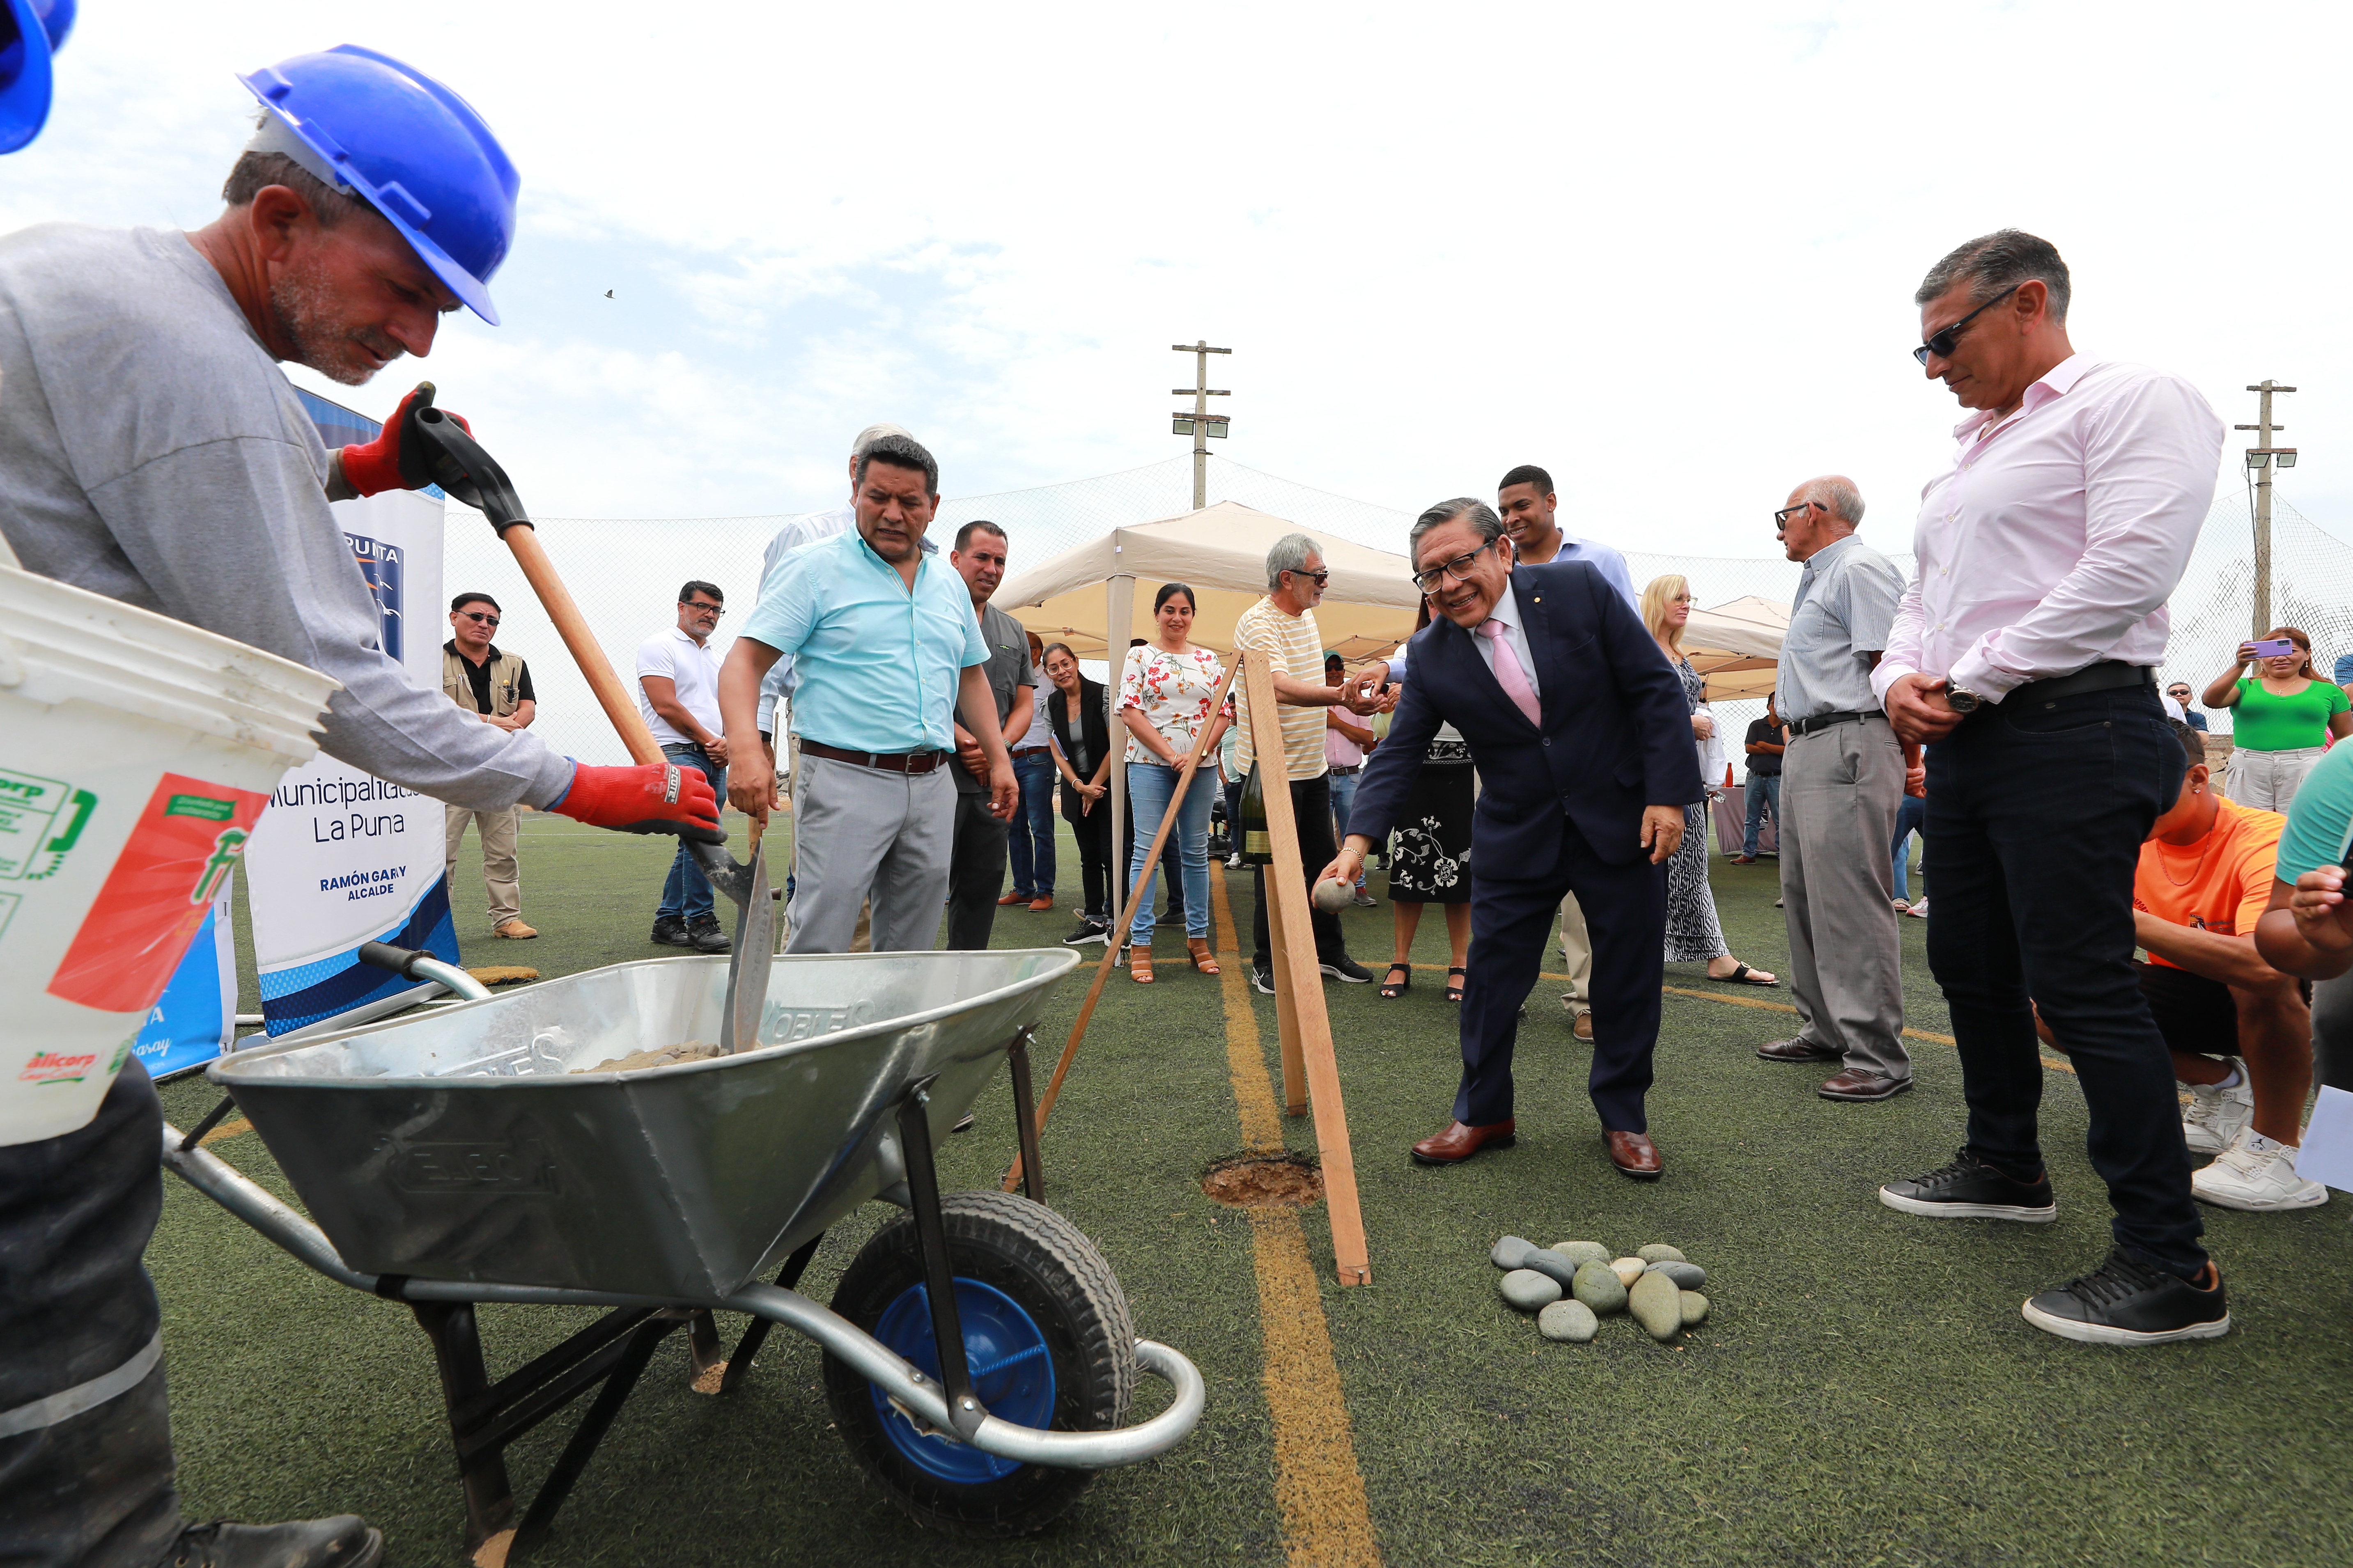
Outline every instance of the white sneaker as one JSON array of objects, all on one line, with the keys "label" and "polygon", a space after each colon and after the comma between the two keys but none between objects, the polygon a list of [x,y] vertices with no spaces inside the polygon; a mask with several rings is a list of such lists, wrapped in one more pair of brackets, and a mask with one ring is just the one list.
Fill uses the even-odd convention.
[{"label": "white sneaker", "polygon": [[1924,896],[1915,902],[1905,912],[1914,917],[1925,919],[1929,915],[1929,900]]},{"label": "white sneaker", "polygon": [[2211,1205],[2252,1212],[2306,1208],[2326,1204],[2328,1191],[2323,1184],[2300,1177],[2295,1168],[2296,1148],[2272,1141],[2250,1129],[2236,1145],[2221,1153],[2212,1163],[2192,1173],[2193,1196]]},{"label": "white sneaker", "polygon": [[2232,1066],[2238,1075],[2240,1082],[2229,1089],[2210,1085],[2190,1085],[2191,1103],[2183,1112],[2182,1126],[2186,1144],[2192,1152],[2220,1154],[2236,1145],[2253,1115],[2252,1091],[2243,1063],[2232,1058]]}]

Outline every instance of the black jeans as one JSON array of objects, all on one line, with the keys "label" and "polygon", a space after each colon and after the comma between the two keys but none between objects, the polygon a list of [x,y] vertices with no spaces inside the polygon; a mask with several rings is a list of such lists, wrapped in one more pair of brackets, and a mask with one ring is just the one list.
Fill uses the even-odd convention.
[{"label": "black jeans", "polygon": [[2206,1266],[2169,1054],[2134,973],[2133,879],[2142,840],[2179,791],[2183,763],[2151,688],[2088,692],[2045,701],[2010,700],[1973,715],[1931,752],[1924,865],[1936,891],[1926,941],[1931,967],[1948,1004],[1969,1108],[1967,1146],[1978,1157],[2023,1178],[2043,1170],[2036,1121],[2044,1082],[2031,1011],[2035,1006],[2064,1042],[2089,1111],[2088,1154],[2109,1190],[2116,1241],[2148,1264],[2190,1279]]},{"label": "black jeans", "polygon": [[987,948],[1007,866],[1010,824],[990,816],[988,794],[961,791],[957,795],[951,862],[945,948],[950,951],[971,951]]},{"label": "black jeans", "polygon": [[[1289,785],[1299,843],[1304,886],[1311,890],[1314,879],[1335,857],[1329,776],[1325,774],[1305,781],[1292,781]],[[1252,864],[1255,906],[1253,920],[1253,967],[1270,971],[1271,963],[1268,902],[1264,880],[1265,866]],[[1319,962],[1329,963],[1346,956],[1338,915],[1315,907],[1310,902],[1311,919]]]},{"label": "black jeans", "polygon": [[[1111,882],[1112,835],[1108,798],[1096,800],[1092,810],[1082,813],[1071,807],[1063,814],[1072,829],[1082,861],[1082,884],[1086,917],[1107,923],[1117,911],[1107,908]],[[1077,793],[1064,786],[1065,799],[1075,799]]]}]

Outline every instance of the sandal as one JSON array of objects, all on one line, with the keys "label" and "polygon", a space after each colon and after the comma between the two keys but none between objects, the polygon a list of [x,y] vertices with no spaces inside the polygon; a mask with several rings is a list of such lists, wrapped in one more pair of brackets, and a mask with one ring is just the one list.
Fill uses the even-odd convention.
[{"label": "sandal", "polygon": [[1757,973],[1745,963],[1736,962],[1736,967],[1731,973],[1722,976],[1709,975],[1710,979],[1722,983],[1737,983],[1763,986],[1778,986],[1778,978],[1756,978]]},{"label": "sandal", "polygon": [[1378,995],[1384,999],[1395,999],[1402,995],[1410,988],[1410,963],[1402,961],[1391,963],[1378,990]]},{"label": "sandal", "polygon": [[1141,984],[1155,983],[1151,952],[1148,946],[1131,946],[1125,953],[1133,981]]},{"label": "sandal", "polygon": [[1445,1000],[1459,1004],[1464,1000],[1464,985],[1452,980],[1452,976],[1464,976],[1467,971],[1461,966],[1450,966],[1447,972],[1450,981],[1443,993]]},{"label": "sandal", "polygon": [[1214,956],[1208,939],[1203,938],[1188,938],[1187,942],[1188,960],[1195,970],[1206,975],[1216,975],[1221,973],[1219,966]]}]

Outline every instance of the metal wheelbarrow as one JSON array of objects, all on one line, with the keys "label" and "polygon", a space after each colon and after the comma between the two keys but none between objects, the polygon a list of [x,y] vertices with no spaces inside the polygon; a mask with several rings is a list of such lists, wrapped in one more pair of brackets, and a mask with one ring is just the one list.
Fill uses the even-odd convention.
[{"label": "metal wheelbarrow", "polygon": [[[232,1053],[206,1070],[231,1096],[190,1134],[164,1128],[164,1164],[301,1261],[335,1281],[409,1305],[434,1344],[467,1502],[467,1550],[490,1564],[532,1552],[664,1335],[686,1326],[702,1388],[732,1392],[772,1325],[783,1324],[820,1343],[830,1413],[859,1462],[901,1509],[925,1525],[1001,1537],[1037,1531],[1069,1507],[1094,1471],[1161,1455],[1191,1433],[1205,1404],[1202,1376],[1178,1352],[1136,1337],[1116,1279],[1087,1237],[1042,1203],[1027,1048],[1048,999],[1078,959],[1069,949],[784,957],[770,965],[757,1032],[732,1055],[635,1070],[581,1070],[649,1047],[720,1038],[729,959],[688,956],[619,964],[492,995],[459,969],[373,943],[368,958],[471,999],[393,1021]],[[933,1142],[971,1108],[1003,1062],[1009,1065],[1028,1194],[938,1192]],[[484,1301],[607,1306],[606,1317],[506,1377],[488,1377],[473,1309]],[[907,1210],[858,1252],[827,1309],[793,1289],[829,1226],[876,1198]],[[518,1524],[504,1446],[601,1383],[596,1397]],[[232,1100],[259,1133],[317,1223],[310,1222],[198,1145]],[[1138,1372],[1171,1384],[1173,1401],[1152,1419],[1126,1426]],[[712,1309],[750,1314],[753,1322],[723,1360]]]}]

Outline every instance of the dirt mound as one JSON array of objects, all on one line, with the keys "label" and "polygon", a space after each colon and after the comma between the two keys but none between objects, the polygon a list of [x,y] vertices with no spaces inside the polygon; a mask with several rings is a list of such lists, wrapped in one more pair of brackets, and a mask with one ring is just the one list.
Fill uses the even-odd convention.
[{"label": "dirt mound", "polygon": [[1223,1205],[1240,1208],[1303,1206],[1319,1201],[1324,1194],[1320,1173],[1311,1156],[1292,1152],[1267,1155],[1238,1155],[1216,1162],[1201,1181],[1205,1194]]},{"label": "dirt mound", "polygon": [[690,1041],[672,1046],[645,1049],[588,1067],[569,1069],[575,1073],[637,1070],[713,1058],[721,1054],[718,1045]]}]

